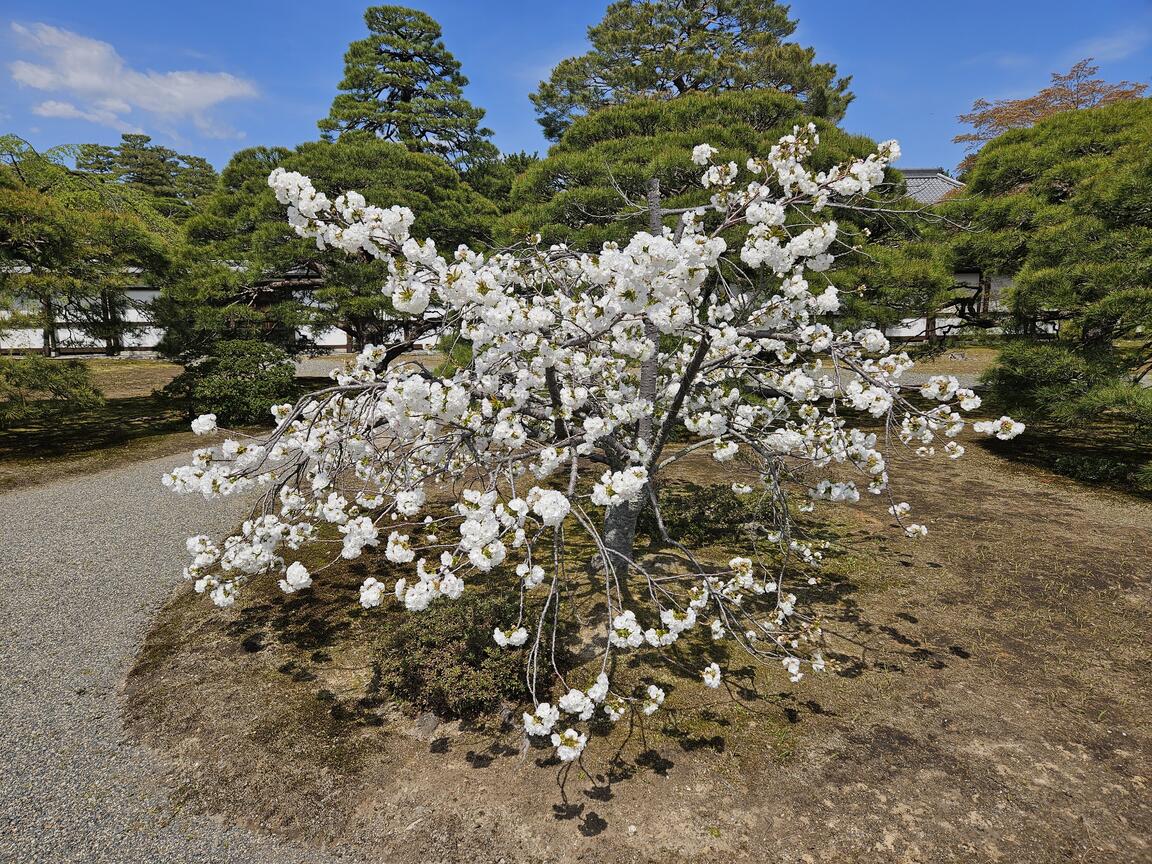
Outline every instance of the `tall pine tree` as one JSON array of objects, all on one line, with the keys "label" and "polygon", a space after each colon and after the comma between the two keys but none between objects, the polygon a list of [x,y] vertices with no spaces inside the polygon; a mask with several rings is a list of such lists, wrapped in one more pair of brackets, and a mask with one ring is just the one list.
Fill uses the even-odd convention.
[{"label": "tall pine tree", "polygon": [[412,151],[437,155],[461,169],[496,157],[496,147],[488,140],[492,131],[480,126],[485,112],[462,97],[467,80],[460,72],[460,64],[442,43],[440,24],[421,11],[398,6],[373,6],[364,13],[370,36],[352,43],[345,55],[345,74],[327,117],[318,123],[327,140],[349,131],[366,130],[385,140],[403,144]]},{"label": "tall pine tree", "polygon": [[609,6],[603,20],[587,30],[593,49],[584,55],[561,61],[531,97],[547,137],[556,141],[573,119],[593,111],[637,98],[668,100],[688,93],[773,89],[797,97],[811,116],[839,121],[853,96],[847,89],[850,78],[837,76],[835,65],[815,63],[815,50],[785,40],[795,31],[796,23],[788,17],[788,7],[771,0],[618,0]]},{"label": "tall pine tree", "polygon": [[217,173],[203,157],[181,154],[164,146],[152,144],[148,135],[127,133],[122,135],[121,144],[114,146],[91,144],[81,145],[75,159],[77,170],[97,176],[104,180],[120,183],[145,195],[156,210],[168,218],[183,221],[195,212],[198,200],[210,193],[216,184]]}]

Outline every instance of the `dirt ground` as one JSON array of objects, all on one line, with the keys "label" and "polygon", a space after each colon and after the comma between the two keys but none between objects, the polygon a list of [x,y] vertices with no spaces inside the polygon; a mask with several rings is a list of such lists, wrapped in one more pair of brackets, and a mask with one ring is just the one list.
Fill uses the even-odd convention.
[{"label": "dirt ground", "polygon": [[995,361],[999,352],[997,348],[976,346],[946,348],[943,352],[933,356],[916,359],[915,372],[926,375],[947,374],[962,376],[979,376],[989,369]]},{"label": "dirt ground", "polygon": [[109,358],[95,358],[84,361],[92,374],[93,382],[106,398],[113,399],[143,396],[149,396],[153,391],[164,387],[183,370],[178,364],[151,359]]},{"label": "dirt ground", "polygon": [[905,541],[875,501],[851,508],[840,533],[849,551],[834,558],[813,599],[824,611],[842,669],[791,685],[783,674],[730,671],[721,691],[705,691],[686,676],[665,679],[668,710],[587,750],[584,767],[564,770],[547,749],[525,751],[514,727],[466,728],[367,699],[364,663],[338,649],[374,620],[354,606],[360,573],[292,598],[267,595],[223,613],[182,588],[162,612],[126,685],[126,714],[131,733],[167,758],[179,805],[206,818],[236,820],[365,860],[410,864],[433,862],[880,862],[1151,862],[1149,610],[1152,566],[1152,505],[1007,462],[974,445],[963,461],[932,474],[921,461],[902,465],[896,494],[929,520],[931,534],[922,542]]}]

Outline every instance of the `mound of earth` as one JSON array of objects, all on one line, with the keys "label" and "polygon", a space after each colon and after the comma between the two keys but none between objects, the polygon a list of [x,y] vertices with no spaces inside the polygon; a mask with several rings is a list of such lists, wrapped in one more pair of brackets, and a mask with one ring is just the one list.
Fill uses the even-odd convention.
[{"label": "mound of earth", "polygon": [[841,536],[850,551],[834,559],[817,593],[842,669],[791,685],[782,673],[735,670],[720,691],[706,691],[694,681],[699,671],[647,670],[665,677],[668,710],[589,746],[581,766],[563,767],[548,750],[526,747],[511,706],[478,723],[449,722],[398,705],[380,694],[366,645],[375,619],[355,606],[361,574],[353,566],[301,595],[257,594],[222,612],[183,588],[162,611],[127,682],[128,724],[141,741],[165,755],[181,805],[209,817],[258,826],[358,859],[406,864],[433,862],[802,862],[1145,862],[1152,859],[1149,795],[1149,582],[1152,572],[1152,505],[1003,462],[974,446],[962,472],[902,464],[900,494],[929,522],[930,537],[913,544],[894,532],[875,504],[852,508]]}]

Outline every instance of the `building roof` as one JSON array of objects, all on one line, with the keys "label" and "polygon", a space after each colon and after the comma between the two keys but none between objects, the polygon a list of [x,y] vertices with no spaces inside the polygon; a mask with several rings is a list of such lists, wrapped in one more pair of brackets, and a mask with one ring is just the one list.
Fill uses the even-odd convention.
[{"label": "building roof", "polygon": [[900,170],[906,181],[908,196],[923,204],[935,204],[944,199],[948,194],[963,188],[965,184],[947,175],[943,167],[937,168],[901,168]]}]

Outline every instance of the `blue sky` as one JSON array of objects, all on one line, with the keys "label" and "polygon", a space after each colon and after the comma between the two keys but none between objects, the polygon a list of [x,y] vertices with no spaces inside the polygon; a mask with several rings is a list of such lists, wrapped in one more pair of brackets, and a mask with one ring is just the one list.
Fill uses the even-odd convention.
[{"label": "blue sky", "polygon": [[[321,5],[301,0],[201,0],[169,9],[154,0],[5,0],[0,20],[0,130],[20,134],[40,147],[69,142],[116,142],[122,130],[145,131],[160,143],[207,157],[220,168],[234,150],[258,144],[291,146],[317,137],[316,121],[325,115],[342,73],[342,56],[348,42],[364,36],[363,2],[332,0]],[[794,0],[791,14],[801,22],[796,38],[852,77],[856,99],[843,123],[848,130],[903,142],[903,166],[955,166],[964,152],[950,140],[960,130],[954,119],[977,98],[1025,97],[1044,85],[1051,71],[1064,70],[1082,57],[1095,56],[1107,79],[1152,80],[1152,0],[968,0],[963,5],[939,0],[890,0],[878,5],[849,0]],[[445,40],[471,81],[466,95],[488,112],[486,120],[502,150],[545,150],[527,95],[558,60],[586,50],[585,29],[600,18],[608,0],[481,0],[409,0],[442,22]]]}]

